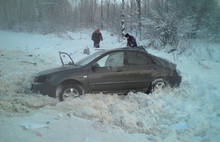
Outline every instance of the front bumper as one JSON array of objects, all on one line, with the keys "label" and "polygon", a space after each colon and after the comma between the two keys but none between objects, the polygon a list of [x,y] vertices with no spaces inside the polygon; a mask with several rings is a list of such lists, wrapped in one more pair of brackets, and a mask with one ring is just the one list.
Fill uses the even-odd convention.
[{"label": "front bumper", "polygon": [[182,79],[183,78],[179,75],[178,75],[174,78],[176,78],[176,85],[174,86],[179,87],[180,86]]},{"label": "front bumper", "polygon": [[31,86],[31,88],[32,92],[37,93],[44,94],[42,95],[47,95],[51,97],[56,97],[56,94],[55,87],[52,86],[47,83],[43,83],[33,82]]},{"label": "front bumper", "polygon": [[180,76],[180,72],[179,74],[176,70],[175,73],[171,76],[169,80],[170,80],[170,83],[171,87],[179,87],[181,83],[182,79],[181,74]]}]

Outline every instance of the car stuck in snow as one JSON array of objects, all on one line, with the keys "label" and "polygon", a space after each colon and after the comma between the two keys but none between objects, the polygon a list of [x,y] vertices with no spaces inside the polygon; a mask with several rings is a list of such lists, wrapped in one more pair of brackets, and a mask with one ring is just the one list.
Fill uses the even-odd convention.
[{"label": "car stuck in snow", "polygon": [[[48,70],[41,72],[36,75],[32,84],[32,88],[33,92],[39,92],[46,95],[59,98],[60,101],[66,100],[69,98],[77,97],[86,93],[101,92],[111,92],[122,93],[130,91],[130,90],[141,91],[148,93],[153,92],[158,89],[162,89],[168,86],[173,87],[178,87],[181,82],[181,78],[180,74],[176,71],[176,65],[166,60],[152,55],[141,49],[137,48],[119,48],[114,50],[104,51],[100,51],[86,57],[79,61],[74,63],[70,56],[71,62],[67,64],[63,63],[62,56],[60,56],[63,66],[61,67]],[[63,54],[69,55],[66,53],[60,53]]]}]

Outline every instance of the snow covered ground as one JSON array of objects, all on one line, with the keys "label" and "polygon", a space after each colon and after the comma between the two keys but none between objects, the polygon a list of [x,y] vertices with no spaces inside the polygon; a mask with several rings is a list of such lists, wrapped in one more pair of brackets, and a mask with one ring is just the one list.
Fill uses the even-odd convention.
[{"label": "snow covered ground", "polygon": [[[83,54],[83,49],[87,47],[93,52],[92,43],[90,39],[91,31],[86,30],[81,32],[52,35],[46,35],[19,33],[0,31],[0,142],[15,142],[19,141],[40,142],[58,142],[62,141],[67,142],[113,142],[117,141],[128,142],[156,142],[160,141],[167,142],[218,142],[220,138],[220,94],[220,44],[207,43],[200,41],[192,41],[184,45],[192,47],[179,55],[175,52],[168,54],[166,50],[157,51],[159,50],[148,49],[148,52],[167,59],[177,64],[183,78],[181,86],[175,89],[168,89],[156,94],[147,95],[143,93],[134,93],[130,92],[127,96],[120,96],[116,94],[87,94],[78,98],[65,102],[59,103],[56,99],[41,95],[31,93],[29,89],[30,87],[32,76],[36,73],[45,69],[56,67],[61,65],[58,55],[59,51],[69,52],[75,61],[87,55]],[[123,47],[126,42],[119,42],[115,36],[107,32],[103,32],[104,40],[101,44],[101,48],[114,48]]]}]

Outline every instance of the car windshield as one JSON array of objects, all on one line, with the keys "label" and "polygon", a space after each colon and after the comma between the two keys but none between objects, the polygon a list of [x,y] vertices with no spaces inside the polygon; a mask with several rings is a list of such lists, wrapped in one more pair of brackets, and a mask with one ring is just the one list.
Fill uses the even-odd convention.
[{"label": "car windshield", "polygon": [[86,57],[75,63],[78,65],[82,66],[86,65],[92,61],[96,58],[104,53],[104,51],[98,51],[100,52],[93,53],[93,54]]}]

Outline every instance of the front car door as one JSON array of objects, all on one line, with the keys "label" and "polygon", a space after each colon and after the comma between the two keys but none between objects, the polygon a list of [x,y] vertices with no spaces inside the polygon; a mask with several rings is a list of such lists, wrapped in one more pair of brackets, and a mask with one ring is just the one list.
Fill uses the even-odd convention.
[{"label": "front car door", "polygon": [[125,52],[123,51],[116,51],[118,52],[113,52],[108,54],[104,56],[93,64],[91,68],[92,68],[88,75],[89,83],[89,87],[90,91],[107,91],[107,92],[124,90],[125,86],[124,82],[123,73],[125,66],[124,61],[125,63]]}]

